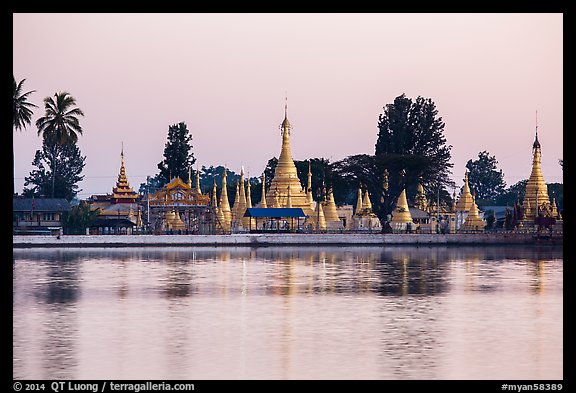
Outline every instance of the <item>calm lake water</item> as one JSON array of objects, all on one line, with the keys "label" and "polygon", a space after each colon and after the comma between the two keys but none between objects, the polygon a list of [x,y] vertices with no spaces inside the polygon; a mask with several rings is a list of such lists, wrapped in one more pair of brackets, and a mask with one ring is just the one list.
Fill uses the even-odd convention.
[{"label": "calm lake water", "polygon": [[433,247],[344,248],[340,247],[304,248],[224,248],[14,249],[13,280],[13,377],[17,379],[430,379],[563,379],[563,253],[561,248],[531,247]]}]

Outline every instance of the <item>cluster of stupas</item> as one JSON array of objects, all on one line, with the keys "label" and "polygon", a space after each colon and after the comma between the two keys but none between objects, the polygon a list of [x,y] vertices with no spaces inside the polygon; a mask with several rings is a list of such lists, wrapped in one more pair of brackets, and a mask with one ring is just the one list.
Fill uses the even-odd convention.
[{"label": "cluster of stupas", "polygon": [[[281,151],[270,187],[266,190],[266,177],[262,174],[262,199],[255,207],[264,208],[300,208],[306,217],[301,228],[315,231],[348,229],[357,230],[381,230],[381,221],[373,211],[369,193],[359,185],[355,210],[349,219],[350,224],[344,228],[341,211],[336,206],[332,187],[324,187],[322,200],[316,203],[313,198],[311,169],[309,163],[307,183],[305,187],[301,185],[290,147],[290,134],[292,127],[288,119],[286,104],[284,119],[280,126],[282,137]],[[184,183],[178,176],[174,178],[162,189],[148,197],[149,207],[162,209],[157,214],[161,224],[155,228],[171,231],[182,231],[190,226],[190,215],[180,215],[190,207],[209,206],[213,209],[218,230],[226,233],[233,231],[246,231],[255,227],[254,218],[246,216],[246,210],[252,208],[251,183],[244,176],[244,168],[240,173],[240,178],[236,185],[234,205],[230,206],[228,195],[226,168],[222,174],[221,195],[217,198],[217,186],[215,181],[211,194],[202,194],[198,169],[193,186],[189,167],[188,182]],[[402,231],[421,228],[427,225],[429,229],[438,231],[442,224],[442,229],[452,233],[460,231],[483,231],[486,223],[471,191],[466,170],[458,199],[454,191],[452,206],[427,199],[423,185],[419,182],[413,206],[409,207],[405,188],[401,191],[390,217],[390,225],[393,231]],[[520,209],[524,220],[532,220],[537,216],[560,218],[555,200],[550,201],[540,166],[541,150],[537,129],[533,149],[532,171],[527,183],[525,196]],[[104,205],[95,198],[93,208],[100,207],[102,217],[116,215],[125,217],[136,225],[142,225],[141,210],[137,205],[138,195],[130,186],[127,179],[122,148],[120,173],[112,194],[106,197]],[[387,188],[387,173],[385,173],[385,188]]]}]

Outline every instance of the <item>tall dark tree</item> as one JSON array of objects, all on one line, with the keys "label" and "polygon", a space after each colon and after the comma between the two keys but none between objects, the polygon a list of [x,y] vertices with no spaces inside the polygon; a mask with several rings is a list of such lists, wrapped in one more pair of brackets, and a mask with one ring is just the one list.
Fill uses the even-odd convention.
[{"label": "tall dark tree", "polygon": [[185,181],[188,179],[188,168],[194,164],[196,160],[191,150],[193,146],[191,144],[192,138],[185,122],[180,123],[169,126],[167,140],[164,151],[164,159],[157,166],[160,171],[156,177],[161,187],[170,182],[171,178],[178,177]]},{"label": "tall dark tree", "polygon": [[484,205],[493,204],[495,199],[504,192],[506,184],[504,180],[504,175],[501,169],[497,169],[498,162],[494,156],[490,156],[486,150],[478,153],[478,159],[474,161],[469,159],[466,166],[469,172],[468,178],[471,189],[475,191],[477,204]]},{"label": "tall dark tree", "polygon": [[[35,122],[38,129],[38,136],[42,135],[44,142],[47,142],[46,146],[53,149],[51,156],[56,157],[58,154],[57,148],[69,144],[76,144],[78,138],[78,134],[82,134],[83,130],[79,121],[78,116],[84,116],[83,111],[77,107],[75,98],[67,92],[54,93],[54,98],[48,97],[44,98],[45,110],[45,116],[41,117]],[[57,168],[52,166],[52,175],[53,173],[51,197],[55,197],[55,176],[57,172]],[[53,160],[51,164],[56,165],[59,160]]]},{"label": "tall dark tree", "polygon": [[[21,131],[31,124],[31,119],[33,110],[31,109],[38,106],[28,101],[29,96],[36,90],[32,90],[25,93],[23,91],[23,85],[26,79],[24,79],[17,83],[13,75],[13,129],[16,131]],[[14,172],[14,150],[13,152],[13,174]],[[14,183],[12,183],[12,193],[14,193]]]},{"label": "tall dark tree", "polygon": [[[385,105],[384,112],[379,116],[378,129],[379,129],[374,158],[357,156],[362,161],[373,161],[364,163],[376,172],[370,172],[366,183],[373,184],[371,192],[375,196],[373,206],[376,212],[381,219],[391,212],[400,193],[404,188],[414,189],[420,181],[426,189],[433,190],[442,189],[442,194],[446,195],[444,187],[453,187],[454,183],[449,178],[453,164],[449,162],[451,157],[450,152],[452,145],[446,145],[446,139],[444,135],[444,124],[433,101],[419,96],[414,101],[403,94],[394,99],[394,103]],[[388,192],[383,191],[383,169],[388,171]]]},{"label": "tall dark tree", "polygon": [[[25,177],[24,190],[23,194],[27,196],[64,198],[70,201],[81,191],[77,184],[85,178],[81,174],[85,165],[86,156],[82,157],[79,147],[74,143],[68,143],[61,145],[59,143],[45,139],[42,146],[42,150],[37,150],[32,165],[38,168],[31,171],[29,176]],[[56,168],[56,173],[51,172],[51,168]],[[29,184],[33,187],[26,188]]]}]

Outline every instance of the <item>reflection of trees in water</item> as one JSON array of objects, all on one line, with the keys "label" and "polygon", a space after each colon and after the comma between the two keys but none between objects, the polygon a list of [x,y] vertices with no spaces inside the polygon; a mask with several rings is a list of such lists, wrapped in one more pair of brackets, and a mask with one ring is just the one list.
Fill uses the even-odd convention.
[{"label": "reflection of trees in water", "polygon": [[429,248],[420,247],[412,248],[386,249],[382,251],[379,261],[375,268],[381,278],[375,292],[381,295],[436,295],[448,291],[448,276],[449,272],[448,259],[445,249],[434,247]]},{"label": "reflection of trees in water", "polygon": [[55,259],[44,265],[46,277],[35,291],[36,298],[41,301],[49,304],[72,303],[77,302],[80,292],[79,264],[75,258],[65,255],[61,255],[59,259]]}]

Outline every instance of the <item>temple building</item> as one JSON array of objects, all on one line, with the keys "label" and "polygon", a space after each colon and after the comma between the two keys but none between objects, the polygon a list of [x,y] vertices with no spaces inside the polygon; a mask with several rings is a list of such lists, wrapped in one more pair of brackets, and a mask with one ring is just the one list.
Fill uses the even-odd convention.
[{"label": "temple building", "polygon": [[[150,223],[152,228],[155,233],[202,233],[214,231],[216,216],[216,212],[210,209],[206,209],[210,204],[210,196],[202,194],[199,182],[199,175],[198,170],[196,176],[196,184],[194,188],[192,185],[191,173],[189,167],[188,176],[188,182],[186,183],[178,176],[171,179],[171,181],[155,193],[150,195],[147,202],[150,210]],[[205,228],[210,226],[212,229]]]},{"label": "temple building", "polygon": [[143,228],[142,213],[142,209],[138,202],[140,197],[130,186],[126,173],[123,147],[121,153],[121,162],[119,174],[117,179],[116,186],[112,188],[112,194],[100,195],[92,195],[88,200],[91,210],[99,210],[99,214],[95,221],[90,226],[89,232],[95,234],[131,234],[135,229],[139,230]]}]

